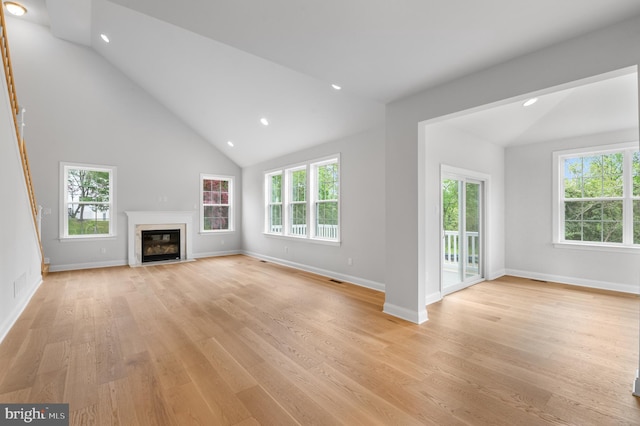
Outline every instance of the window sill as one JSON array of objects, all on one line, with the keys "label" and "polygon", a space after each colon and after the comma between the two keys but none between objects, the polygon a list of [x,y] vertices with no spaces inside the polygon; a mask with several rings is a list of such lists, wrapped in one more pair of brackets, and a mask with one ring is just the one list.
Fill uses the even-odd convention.
[{"label": "window sill", "polygon": [[640,246],[623,246],[603,244],[591,243],[582,243],[560,242],[553,243],[554,248],[565,249],[570,249],[590,251],[610,252],[627,253],[631,253],[640,254]]},{"label": "window sill", "polygon": [[199,234],[205,236],[210,236],[219,235],[232,234],[236,232],[233,230],[229,230],[209,231],[201,231],[203,230],[199,231]]},{"label": "window sill", "polygon": [[263,235],[270,238],[282,239],[298,241],[311,243],[313,244],[317,244],[333,246],[340,246],[342,241],[331,240],[327,240],[311,238],[300,236],[295,236],[276,234],[268,233],[263,231]]}]

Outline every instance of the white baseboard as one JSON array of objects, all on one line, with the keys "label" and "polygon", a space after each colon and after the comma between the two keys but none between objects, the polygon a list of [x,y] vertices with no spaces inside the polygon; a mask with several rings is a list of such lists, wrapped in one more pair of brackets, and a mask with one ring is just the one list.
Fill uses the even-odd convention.
[{"label": "white baseboard", "polygon": [[431,304],[436,303],[442,300],[443,298],[442,293],[439,291],[425,296],[425,305],[427,306]]},{"label": "white baseboard", "polygon": [[50,265],[49,272],[58,272],[76,270],[88,269],[103,268],[119,266],[125,266],[129,264],[126,258],[121,260],[117,260],[97,262],[92,262],[73,264],[54,265]]},{"label": "white baseboard", "polygon": [[385,284],[354,276],[343,274],[328,270],[285,260],[247,251],[243,251],[242,253],[249,256],[285,266],[324,276],[338,280],[348,282],[363,287],[383,292],[385,291]]},{"label": "white baseboard", "polygon": [[383,312],[388,314],[410,322],[417,324],[421,324],[428,321],[428,317],[426,307],[418,312],[410,310],[409,309],[392,304],[388,303],[384,303]]},{"label": "white baseboard", "polygon": [[505,275],[507,275],[507,273],[505,269],[500,269],[502,270],[494,271],[489,271],[487,274],[486,279],[489,280],[494,280],[501,277]]},{"label": "white baseboard", "polygon": [[510,269],[506,269],[506,275],[539,280],[579,286],[597,289],[614,291],[635,294],[640,294],[640,286],[636,285],[609,282],[572,277],[518,270]]},{"label": "white baseboard", "polygon": [[229,256],[233,255],[242,254],[242,250],[231,250],[227,251],[218,251],[214,252],[196,253],[192,254],[193,258],[201,258],[214,257]]},{"label": "white baseboard", "polygon": [[636,377],[634,382],[633,391],[633,395],[637,397],[640,397],[640,371],[638,370],[637,369]]},{"label": "white baseboard", "polygon": [[16,306],[11,313],[3,322],[0,326],[0,344],[3,341],[9,332],[21,315],[33,297],[40,286],[43,282],[42,276],[40,274],[32,284],[32,289],[28,297],[24,298],[22,303]]}]

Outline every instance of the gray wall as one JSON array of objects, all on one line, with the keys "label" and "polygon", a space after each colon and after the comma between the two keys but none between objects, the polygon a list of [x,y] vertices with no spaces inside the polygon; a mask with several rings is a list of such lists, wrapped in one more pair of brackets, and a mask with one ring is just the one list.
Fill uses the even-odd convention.
[{"label": "gray wall", "polygon": [[[13,19],[9,29],[14,68],[20,102],[27,110],[26,116],[28,124],[26,132],[38,203],[51,210],[51,215],[44,215],[42,233],[45,256],[50,258],[51,270],[71,269],[125,264],[127,260],[127,210],[193,211],[195,223],[198,227],[199,173],[230,175],[236,178],[237,200],[241,199],[241,170],[236,165],[93,51],[55,38],[44,27]],[[60,242],[59,237],[59,210],[60,200],[59,161],[117,166],[117,239],[96,241]],[[193,253],[195,257],[240,251],[241,210],[239,202],[236,211],[236,232],[212,236],[193,233]]]},{"label": "gray wall", "polygon": [[554,183],[552,177],[552,156],[554,151],[627,142],[638,142],[637,129],[615,133],[587,136],[575,139],[554,141],[526,146],[509,147],[506,151],[506,191],[508,203],[507,230],[507,262],[509,274],[557,282],[561,282],[628,292],[638,292],[638,280],[640,272],[639,254],[628,250],[623,251],[599,250],[595,251],[576,248],[555,248],[552,243],[552,190]]},{"label": "gray wall", "polygon": [[[419,215],[418,191],[420,182],[424,180],[424,170],[419,170],[417,158],[419,153],[419,122],[518,96],[611,71],[637,65],[640,61],[640,18],[636,17],[623,23],[533,53],[391,103],[387,105],[386,124],[386,234],[387,245],[386,258],[386,295],[385,310],[414,322],[422,322],[428,318],[424,304],[425,296],[425,282],[420,282],[419,275],[425,268],[424,259],[420,251],[419,233],[415,232],[423,220]],[[395,212],[398,206],[403,207],[403,220],[399,221]],[[424,235],[420,238],[439,238],[439,235]]]},{"label": "gray wall", "polygon": [[3,207],[0,211],[0,239],[1,243],[0,248],[0,342],[1,342],[38,286],[41,282],[40,257],[36,231],[31,212],[18,146],[3,66],[0,72],[0,199]]},{"label": "gray wall", "polygon": [[[243,169],[243,248],[250,254],[291,266],[349,281],[361,285],[384,290],[385,223],[384,160],[384,131],[381,127],[367,132],[302,151]],[[337,153],[341,153],[341,232],[342,242],[339,247],[294,239],[264,235],[264,172],[273,169]],[[353,260],[353,265],[348,265],[348,257]]]}]

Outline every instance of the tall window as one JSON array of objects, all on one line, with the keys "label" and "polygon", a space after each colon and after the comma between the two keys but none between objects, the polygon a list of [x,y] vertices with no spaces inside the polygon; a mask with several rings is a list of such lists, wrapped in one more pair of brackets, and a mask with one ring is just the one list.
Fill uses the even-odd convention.
[{"label": "tall window", "polygon": [[267,187],[266,191],[267,195],[267,233],[279,234],[283,234],[282,207],[282,171],[277,172],[266,175],[266,183]]},{"label": "tall window", "polygon": [[627,146],[605,147],[584,152],[555,153],[558,169],[558,218],[557,241],[562,242],[593,245],[630,246],[640,244],[640,156],[637,145]]},{"label": "tall window", "polygon": [[288,181],[290,185],[289,207],[288,211],[289,215],[289,235],[305,236],[307,232],[307,173],[306,168],[288,170]]},{"label": "tall window", "polygon": [[203,174],[201,177],[201,221],[201,232],[210,232],[233,231],[233,178],[229,177],[223,177]]},{"label": "tall window", "polygon": [[313,168],[317,191],[315,199],[314,234],[317,238],[338,239],[339,223],[339,168],[336,160],[329,160],[328,162],[315,164]]},{"label": "tall window", "polygon": [[93,237],[110,237],[115,235],[116,228],[115,223],[116,218],[115,211],[115,186],[116,168],[108,166],[99,166],[68,163],[61,163],[61,191],[62,197],[60,217],[61,221],[60,228],[61,238],[77,239]]},{"label": "tall window", "polygon": [[272,171],[265,173],[265,193],[266,197],[265,222],[265,233],[274,234],[315,240],[340,241],[340,207],[340,178],[339,156],[335,155],[324,159],[310,161],[303,164]]}]

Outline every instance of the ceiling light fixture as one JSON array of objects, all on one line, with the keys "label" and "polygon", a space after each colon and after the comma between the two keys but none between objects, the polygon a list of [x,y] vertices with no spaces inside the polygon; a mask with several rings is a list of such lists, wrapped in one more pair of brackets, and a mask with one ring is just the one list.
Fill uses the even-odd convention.
[{"label": "ceiling light fixture", "polygon": [[106,43],[109,43],[110,41],[109,37],[105,34],[104,33],[100,34],[101,39]]},{"label": "ceiling light fixture", "polygon": [[269,124],[269,120],[268,122],[267,118],[263,117],[260,120],[261,124],[265,126],[268,126]]},{"label": "ceiling light fixture", "polygon": [[341,90],[342,87],[336,84],[333,84],[331,85],[333,89],[337,90]]},{"label": "ceiling light fixture", "polygon": [[530,106],[534,104],[538,101],[538,98],[534,98],[536,97],[526,100],[523,104],[523,106],[526,107]]},{"label": "ceiling light fixture", "polygon": [[231,141],[227,141],[227,145],[231,147],[234,147],[234,143]]},{"label": "ceiling light fixture", "polygon": [[22,5],[18,3],[12,2],[5,2],[4,4],[7,11],[13,15],[18,16],[22,16],[27,13],[27,9]]}]

